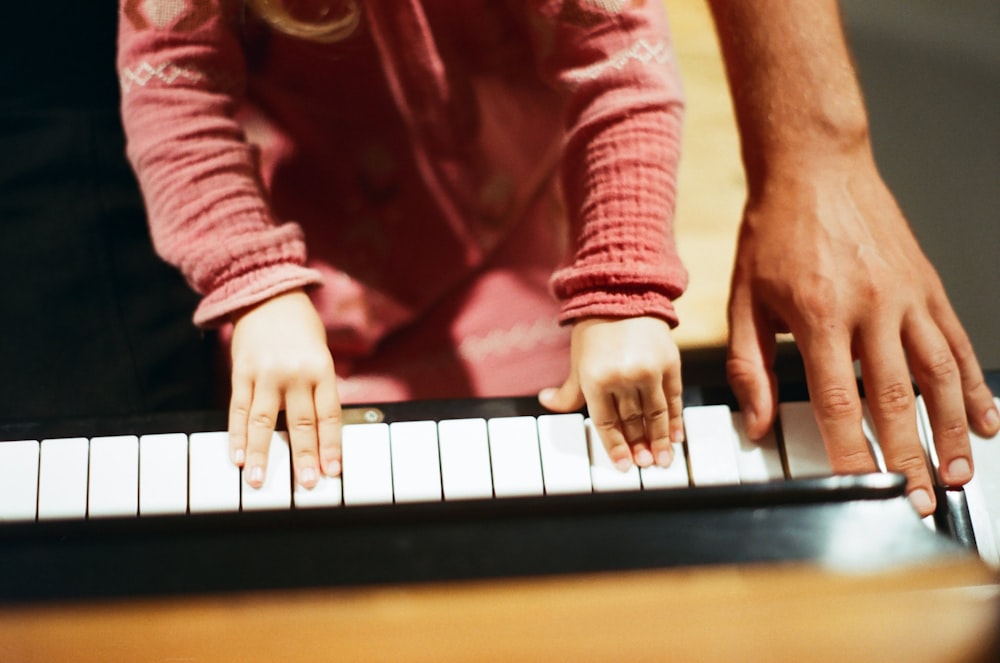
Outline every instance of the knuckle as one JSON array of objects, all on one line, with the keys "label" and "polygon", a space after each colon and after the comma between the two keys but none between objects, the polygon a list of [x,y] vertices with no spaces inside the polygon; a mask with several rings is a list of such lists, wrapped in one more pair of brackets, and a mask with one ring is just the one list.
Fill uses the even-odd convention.
[{"label": "knuckle", "polygon": [[927,463],[923,454],[919,452],[910,452],[897,456],[893,457],[886,462],[890,470],[898,471],[909,477],[915,478],[928,471]]},{"label": "knuckle", "polygon": [[619,414],[621,422],[627,425],[641,424],[643,422],[644,416],[641,411],[629,411]]},{"label": "knuckle", "polygon": [[249,416],[249,407],[242,403],[233,403],[230,408],[230,412],[232,416],[246,420]]},{"label": "knuckle", "polygon": [[934,432],[935,439],[939,441],[945,441],[963,443],[968,444],[968,425],[964,419],[953,419],[942,423]]},{"label": "knuckle", "polygon": [[854,391],[842,386],[831,386],[821,389],[815,398],[819,411],[823,417],[833,420],[842,420],[860,417],[860,403]]},{"label": "knuckle", "polygon": [[981,371],[977,371],[970,375],[963,375],[962,389],[967,394],[985,397],[987,399],[992,398],[992,392],[987,384]]},{"label": "knuckle", "polygon": [[866,472],[871,470],[874,465],[874,460],[868,450],[858,448],[841,452],[831,458],[831,462],[835,470],[839,472],[853,473]]},{"label": "knuckle", "polygon": [[290,430],[302,432],[308,432],[314,430],[316,426],[316,422],[314,418],[307,415],[302,415],[291,417],[286,416],[286,422]]},{"label": "knuckle", "polygon": [[292,453],[293,459],[297,462],[305,461],[314,459],[318,457],[318,454],[314,446],[299,446],[293,448]]},{"label": "knuckle", "polygon": [[343,421],[343,415],[340,408],[318,413],[316,422],[321,425],[341,425]]},{"label": "knuckle", "polygon": [[875,400],[878,410],[882,413],[888,415],[900,415],[908,412],[913,405],[915,399],[912,387],[909,383],[899,382],[894,382],[881,388],[876,395]]},{"label": "knuckle", "polygon": [[937,351],[928,358],[927,361],[917,364],[916,370],[924,379],[939,382],[947,382],[955,379],[958,375],[958,366],[954,357],[948,349]]},{"label": "knuckle", "polygon": [[249,424],[253,427],[263,429],[272,429],[276,426],[276,421],[273,415],[266,413],[257,413],[249,416]]},{"label": "knuckle", "polygon": [[618,430],[618,420],[613,419],[609,419],[593,420],[593,425],[601,432]]},{"label": "knuckle", "polygon": [[726,360],[726,369],[727,377],[730,383],[741,385],[751,384],[755,377],[756,373],[754,364],[748,360],[741,357],[732,357]]},{"label": "knuckle", "polygon": [[647,411],[643,417],[647,420],[652,421],[669,418],[669,413],[670,409],[669,406],[665,408],[654,408]]}]

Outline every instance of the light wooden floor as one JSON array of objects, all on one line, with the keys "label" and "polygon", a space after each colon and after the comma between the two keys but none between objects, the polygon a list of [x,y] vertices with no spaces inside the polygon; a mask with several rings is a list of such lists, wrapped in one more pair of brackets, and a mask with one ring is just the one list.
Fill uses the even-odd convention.
[{"label": "light wooden floor", "polygon": [[738,136],[722,63],[711,18],[703,0],[665,0],[675,40],[675,52],[682,75],[687,102],[678,187],[678,205],[675,228],[678,247],[690,277],[688,292],[676,302],[681,323],[675,332],[675,338],[682,349],[723,346],[727,337],[726,306],[737,230],[745,196],[745,184],[739,156]]}]

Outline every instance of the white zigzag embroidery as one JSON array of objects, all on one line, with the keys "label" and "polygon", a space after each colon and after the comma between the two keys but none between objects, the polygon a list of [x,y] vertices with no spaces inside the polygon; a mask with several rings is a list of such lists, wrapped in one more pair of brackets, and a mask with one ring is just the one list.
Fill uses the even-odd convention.
[{"label": "white zigzag embroidery", "polygon": [[646,39],[640,39],[629,48],[614,54],[607,59],[584,68],[569,73],[570,78],[576,80],[596,80],[606,71],[610,69],[621,71],[631,62],[663,64],[670,60],[670,53],[666,40],[661,40],[651,44]]},{"label": "white zigzag embroidery", "polygon": [[123,92],[127,93],[136,85],[144,87],[151,81],[155,80],[168,85],[174,84],[179,79],[190,82],[199,82],[206,76],[199,71],[177,65],[171,62],[166,62],[155,66],[145,61],[133,69],[128,67],[123,68],[120,75],[120,84]]},{"label": "white zigzag embroidery", "polygon": [[473,362],[480,361],[490,355],[501,355],[516,350],[525,350],[544,345],[557,345],[564,342],[567,334],[566,328],[559,326],[553,319],[541,319],[531,323],[518,323],[507,329],[496,329],[483,336],[471,336],[462,340],[458,347],[458,353],[463,359]]}]

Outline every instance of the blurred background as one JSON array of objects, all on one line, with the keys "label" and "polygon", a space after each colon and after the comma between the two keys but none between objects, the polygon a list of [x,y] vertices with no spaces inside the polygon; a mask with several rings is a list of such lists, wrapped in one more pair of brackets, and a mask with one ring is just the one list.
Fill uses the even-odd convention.
[{"label": "blurred background", "polygon": [[984,366],[1000,370],[1000,3],[995,0],[840,0],[869,109],[876,154],[886,180],[894,190],[923,247],[939,271],[953,303],[972,338]]}]

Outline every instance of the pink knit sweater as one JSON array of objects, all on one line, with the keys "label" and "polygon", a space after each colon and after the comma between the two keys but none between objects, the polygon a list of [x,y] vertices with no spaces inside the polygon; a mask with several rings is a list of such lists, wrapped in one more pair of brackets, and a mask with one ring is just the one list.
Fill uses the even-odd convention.
[{"label": "pink knit sweater", "polygon": [[[615,0],[361,0],[363,17],[358,31],[345,41],[326,46],[289,37],[267,28],[236,0],[122,0],[118,60],[129,155],[146,197],[153,239],[159,254],[179,267],[203,298],[194,318],[199,325],[217,325],[233,312],[291,288],[307,287],[328,327],[334,352],[362,355],[473,280],[498,246],[512,239],[523,243],[526,264],[549,268],[562,322],[585,316],[658,315],[676,324],[672,302],[685,286],[685,274],[674,249],[671,229],[682,103],[661,2]],[[566,245],[551,242],[553,224],[567,226]]]}]

